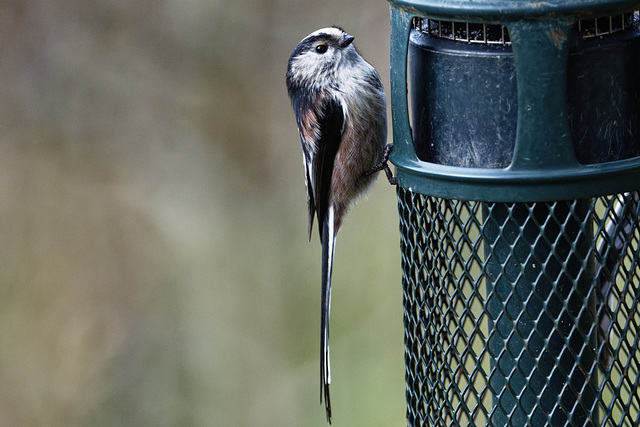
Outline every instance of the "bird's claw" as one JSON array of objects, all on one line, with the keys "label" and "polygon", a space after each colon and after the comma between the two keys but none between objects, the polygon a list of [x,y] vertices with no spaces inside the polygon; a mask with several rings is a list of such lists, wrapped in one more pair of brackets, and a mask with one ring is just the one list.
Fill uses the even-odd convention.
[{"label": "bird's claw", "polygon": [[389,156],[393,148],[393,142],[386,144],[383,153],[383,157],[381,161],[364,174],[364,178],[382,170],[384,170],[387,178],[390,185],[397,185],[397,178],[393,176],[393,174],[388,164]]}]

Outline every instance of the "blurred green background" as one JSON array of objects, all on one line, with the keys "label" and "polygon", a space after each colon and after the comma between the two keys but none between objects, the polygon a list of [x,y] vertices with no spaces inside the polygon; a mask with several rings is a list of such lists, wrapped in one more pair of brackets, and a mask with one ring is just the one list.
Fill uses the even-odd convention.
[{"label": "blurred green background", "polygon": [[[0,11],[0,426],[326,426],[324,409],[319,402],[320,247],[316,233],[308,244],[302,154],[284,80],[287,58],[300,40],[315,29],[336,23],[355,35],[358,51],[378,69],[388,92],[389,17],[387,1],[209,0],[3,0]],[[381,176],[372,192],[352,210],[337,241],[331,331],[334,426],[393,426],[405,423],[401,272],[395,191]]]}]

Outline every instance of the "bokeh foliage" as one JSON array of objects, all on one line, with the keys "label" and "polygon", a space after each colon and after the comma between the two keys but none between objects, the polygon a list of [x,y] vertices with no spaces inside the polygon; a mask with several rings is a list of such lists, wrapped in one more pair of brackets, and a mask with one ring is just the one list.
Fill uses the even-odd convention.
[{"label": "bokeh foliage", "polygon": [[[388,7],[386,2],[203,0],[5,0],[0,9],[0,426],[325,426],[324,410],[319,403],[320,246],[316,237],[308,244],[301,150],[284,82],[287,57],[301,38],[318,28],[336,23],[355,35],[359,51],[378,69],[388,90]],[[368,197],[353,209],[337,242],[331,327],[334,425],[390,426],[404,424],[404,381],[399,240],[395,192],[382,177]]]}]

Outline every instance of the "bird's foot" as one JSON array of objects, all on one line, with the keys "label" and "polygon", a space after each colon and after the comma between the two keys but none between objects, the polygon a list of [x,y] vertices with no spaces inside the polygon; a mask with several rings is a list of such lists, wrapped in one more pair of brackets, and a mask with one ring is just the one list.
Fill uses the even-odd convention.
[{"label": "bird's foot", "polygon": [[382,170],[384,170],[390,185],[397,185],[397,180],[394,176],[388,164],[388,159],[391,152],[393,148],[393,143],[391,142],[386,145],[384,149],[383,156],[382,160],[377,164],[372,167],[369,171],[364,174],[364,178]]}]

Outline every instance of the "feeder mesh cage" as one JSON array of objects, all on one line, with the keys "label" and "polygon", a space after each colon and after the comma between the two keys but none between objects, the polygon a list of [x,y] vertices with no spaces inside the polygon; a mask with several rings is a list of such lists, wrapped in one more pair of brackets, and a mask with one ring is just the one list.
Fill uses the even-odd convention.
[{"label": "feeder mesh cage", "polygon": [[640,313],[638,305],[640,281],[640,197],[634,192],[579,200],[525,203],[493,203],[444,199],[428,196],[398,186],[403,283],[407,409],[408,425],[553,425],[637,425],[640,421],[640,353],[638,349]]}]

